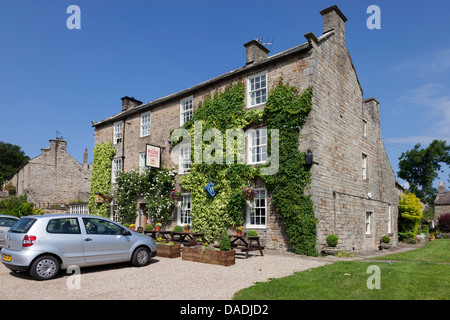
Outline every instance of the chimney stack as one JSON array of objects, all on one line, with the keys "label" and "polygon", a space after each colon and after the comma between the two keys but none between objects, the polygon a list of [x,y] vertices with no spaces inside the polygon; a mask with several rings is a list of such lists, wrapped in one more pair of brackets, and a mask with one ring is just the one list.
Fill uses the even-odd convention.
[{"label": "chimney stack", "polygon": [[444,187],[443,182],[440,182],[440,184],[438,188],[438,194],[444,194],[445,192],[445,185]]},{"label": "chimney stack", "polygon": [[133,98],[135,97],[130,97],[126,96],[122,98],[121,97],[122,103],[122,111],[125,111],[134,107],[141,105],[143,103],[140,101]]},{"label": "chimney stack", "polygon": [[83,160],[83,164],[87,164],[88,162],[88,157],[87,148],[85,148],[84,156]]},{"label": "chimney stack", "polygon": [[323,32],[324,34],[332,30],[334,30],[336,34],[342,36],[345,40],[345,22],[348,20],[336,5],[335,5],[321,11],[320,13],[323,17]]},{"label": "chimney stack", "polygon": [[251,41],[244,44],[246,48],[246,65],[259,62],[264,60],[268,58],[268,53],[271,51],[264,46],[256,40],[251,40]]}]

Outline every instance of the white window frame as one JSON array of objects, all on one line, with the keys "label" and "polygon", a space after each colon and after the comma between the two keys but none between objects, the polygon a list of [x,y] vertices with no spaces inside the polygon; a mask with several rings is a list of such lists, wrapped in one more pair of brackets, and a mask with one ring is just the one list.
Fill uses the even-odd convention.
[{"label": "white window frame", "polygon": [[193,100],[193,96],[190,96],[180,101],[180,126],[182,126],[191,119],[192,119],[193,115],[194,104]]},{"label": "white window frame", "polygon": [[[264,104],[266,103],[268,94],[268,75],[267,71],[263,71],[263,72],[247,77],[247,107],[253,107]],[[258,102],[256,101],[257,97],[253,97],[259,92],[261,92],[260,96],[262,101]],[[255,83],[255,87],[252,89],[252,81],[256,80],[258,77],[260,81]],[[261,82],[265,82],[264,86],[261,86]],[[260,79],[264,76],[264,80]]]},{"label": "white window frame", "polygon": [[180,200],[178,201],[177,220],[177,224],[180,225],[184,226],[186,224],[192,225],[192,221],[190,213],[191,213],[192,207],[192,201],[191,194],[189,193],[183,193]]},{"label": "white window frame", "polygon": [[116,179],[122,170],[122,158],[117,158],[112,160],[112,183],[115,183],[116,181]]},{"label": "white window frame", "polygon": [[365,137],[367,137],[368,127],[368,123],[364,118],[362,121],[362,135]]},{"label": "white window frame", "polygon": [[253,129],[249,129],[247,132],[247,164],[263,164],[267,162],[268,155],[267,152],[268,143],[267,128],[263,128]]},{"label": "white window frame", "polygon": [[142,137],[149,136],[151,132],[151,111],[146,112],[141,114],[140,125],[140,137]]},{"label": "white window frame", "polygon": [[70,214],[89,214],[89,210],[87,204],[73,204],[75,205],[70,205]]},{"label": "white window frame", "polygon": [[389,203],[388,208],[388,229],[387,233],[390,234],[392,234],[392,207]]},{"label": "white window frame", "polygon": [[369,211],[365,212],[365,233],[366,235],[370,235],[372,233],[371,231],[372,225],[373,213]]},{"label": "white window frame", "polygon": [[368,156],[366,154],[362,154],[362,171],[361,175],[363,180],[367,180],[368,178]]},{"label": "white window frame", "polygon": [[[259,229],[263,229],[267,228],[267,220],[268,216],[267,211],[267,190],[264,188],[256,188],[254,189],[257,193],[257,195],[252,201],[247,201],[246,211],[246,228]],[[264,218],[264,223],[260,222],[256,223],[257,218]],[[264,204],[262,207],[261,204],[261,195],[263,195]],[[263,211],[263,213],[259,212],[258,214],[257,211],[258,209]],[[252,224],[252,214],[254,216],[254,220]]]},{"label": "white window frame", "polygon": [[191,145],[189,144],[181,144],[179,150],[179,174],[186,174],[190,173],[191,163]]},{"label": "white window frame", "polygon": [[141,173],[148,169],[149,168],[145,165],[146,163],[146,154],[145,152],[143,153],[139,153],[139,172],[141,172]]},{"label": "white window frame", "polygon": [[122,143],[123,133],[123,121],[117,121],[119,122],[115,122],[113,126],[113,144],[117,144]]}]

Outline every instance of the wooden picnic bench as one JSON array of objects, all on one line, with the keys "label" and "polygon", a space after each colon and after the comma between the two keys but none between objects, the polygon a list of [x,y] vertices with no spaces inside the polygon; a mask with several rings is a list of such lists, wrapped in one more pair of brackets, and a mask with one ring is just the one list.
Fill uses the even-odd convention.
[{"label": "wooden picnic bench", "polygon": [[185,244],[191,241],[196,239],[201,238],[203,244],[206,241],[204,237],[204,234],[200,233],[183,232],[167,231],[162,230],[158,231],[150,230],[152,231],[144,231],[145,234],[150,234],[151,237],[156,240],[159,236],[160,237],[166,242],[172,242],[181,244]]},{"label": "wooden picnic bench", "polygon": [[[231,248],[236,249],[240,249],[242,253],[246,251],[245,258],[248,258],[248,255],[250,251],[255,251],[259,250],[261,256],[264,256],[261,245],[260,246],[259,236],[247,236],[229,235],[231,244]],[[219,245],[215,245],[215,247],[219,247]],[[252,245],[255,244],[255,246]]]}]

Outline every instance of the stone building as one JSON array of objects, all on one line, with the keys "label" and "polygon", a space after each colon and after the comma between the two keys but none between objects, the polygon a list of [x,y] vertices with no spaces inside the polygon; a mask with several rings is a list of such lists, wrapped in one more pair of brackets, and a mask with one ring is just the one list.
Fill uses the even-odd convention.
[{"label": "stone building", "polygon": [[72,201],[79,200],[82,202],[87,202],[90,194],[90,181],[92,173],[91,165],[88,164],[88,157],[87,150],[85,150],[83,163],[81,164],[67,153],[67,141],[58,138],[50,140],[50,144],[49,148],[43,148],[40,155],[30,160],[18,169],[18,171],[7,181],[12,183],[16,188],[17,194],[27,193],[27,200],[34,203],[37,208],[54,209],[64,207]]},{"label": "stone building", "polygon": [[[314,94],[311,111],[305,124],[300,133],[300,152],[311,150],[314,160],[311,170],[312,180],[307,191],[312,197],[317,224],[317,249],[321,250],[328,234],[336,234],[339,238],[339,248],[348,251],[374,250],[378,248],[381,236],[390,234],[394,247],[397,243],[398,193],[395,177],[381,140],[379,102],[374,98],[365,98],[349,53],[346,46],[345,33],[345,23],[347,19],[336,5],[319,12],[323,17],[323,33],[319,38],[312,33],[305,34],[306,42],[295,47],[271,56],[268,49],[255,40],[246,43],[246,62],[244,66],[184,90],[150,102],[144,103],[133,98],[122,97],[122,112],[98,122],[92,122],[95,129],[95,144],[111,141],[117,150],[113,163],[113,176],[123,170],[129,170],[143,165],[146,144],[160,146],[162,151],[161,160],[164,166],[177,168],[179,174],[189,174],[189,149],[187,159],[173,165],[170,156],[171,147],[168,142],[173,130],[179,128],[192,117],[192,113],[205,96],[217,90],[223,90],[227,84],[241,80],[246,82],[246,108],[264,108],[267,96],[280,80],[303,91],[312,86]],[[245,228],[258,230],[267,248],[279,250],[289,250],[288,238],[283,231],[283,225],[271,203],[271,197],[260,182],[255,182],[260,197],[265,199],[259,212],[264,216],[264,223],[250,225],[248,218]],[[189,194],[185,194],[180,204],[189,211],[190,205]],[[259,142],[247,142],[246,155],[256,147]],[[174,214],[176,223],[183,223],[183,216],[178,209]],[[250,165],[251,157],[246,157]]]},{"label": "stone building", "polygon": [[445,187],[441,181],[440,184],[438,188],[438,194],[435,200],[435,215],[434,219],[436,223],[441,215],[445,214],[450,213],[450,192],[445,190]]}]

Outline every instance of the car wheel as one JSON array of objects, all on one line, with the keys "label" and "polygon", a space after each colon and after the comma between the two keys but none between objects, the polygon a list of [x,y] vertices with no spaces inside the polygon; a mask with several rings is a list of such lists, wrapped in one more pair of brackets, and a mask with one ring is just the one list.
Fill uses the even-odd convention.
[{"label": "car wheel", "polygon": [[131,261],[133,265],[137,267],[141,267],[147,265],[150,261],[150,252],[147,248],[143,247],[138,247],[134,252],[132,256],[132,260]]},{"label": "car wheel", "polygon": [[60,269],[60,264],[57,258],[48,255],[40,257],[33,262],[30,268],[30,274],[34,279],[39,280],[48,280],[54,278],[58,273]]}]

